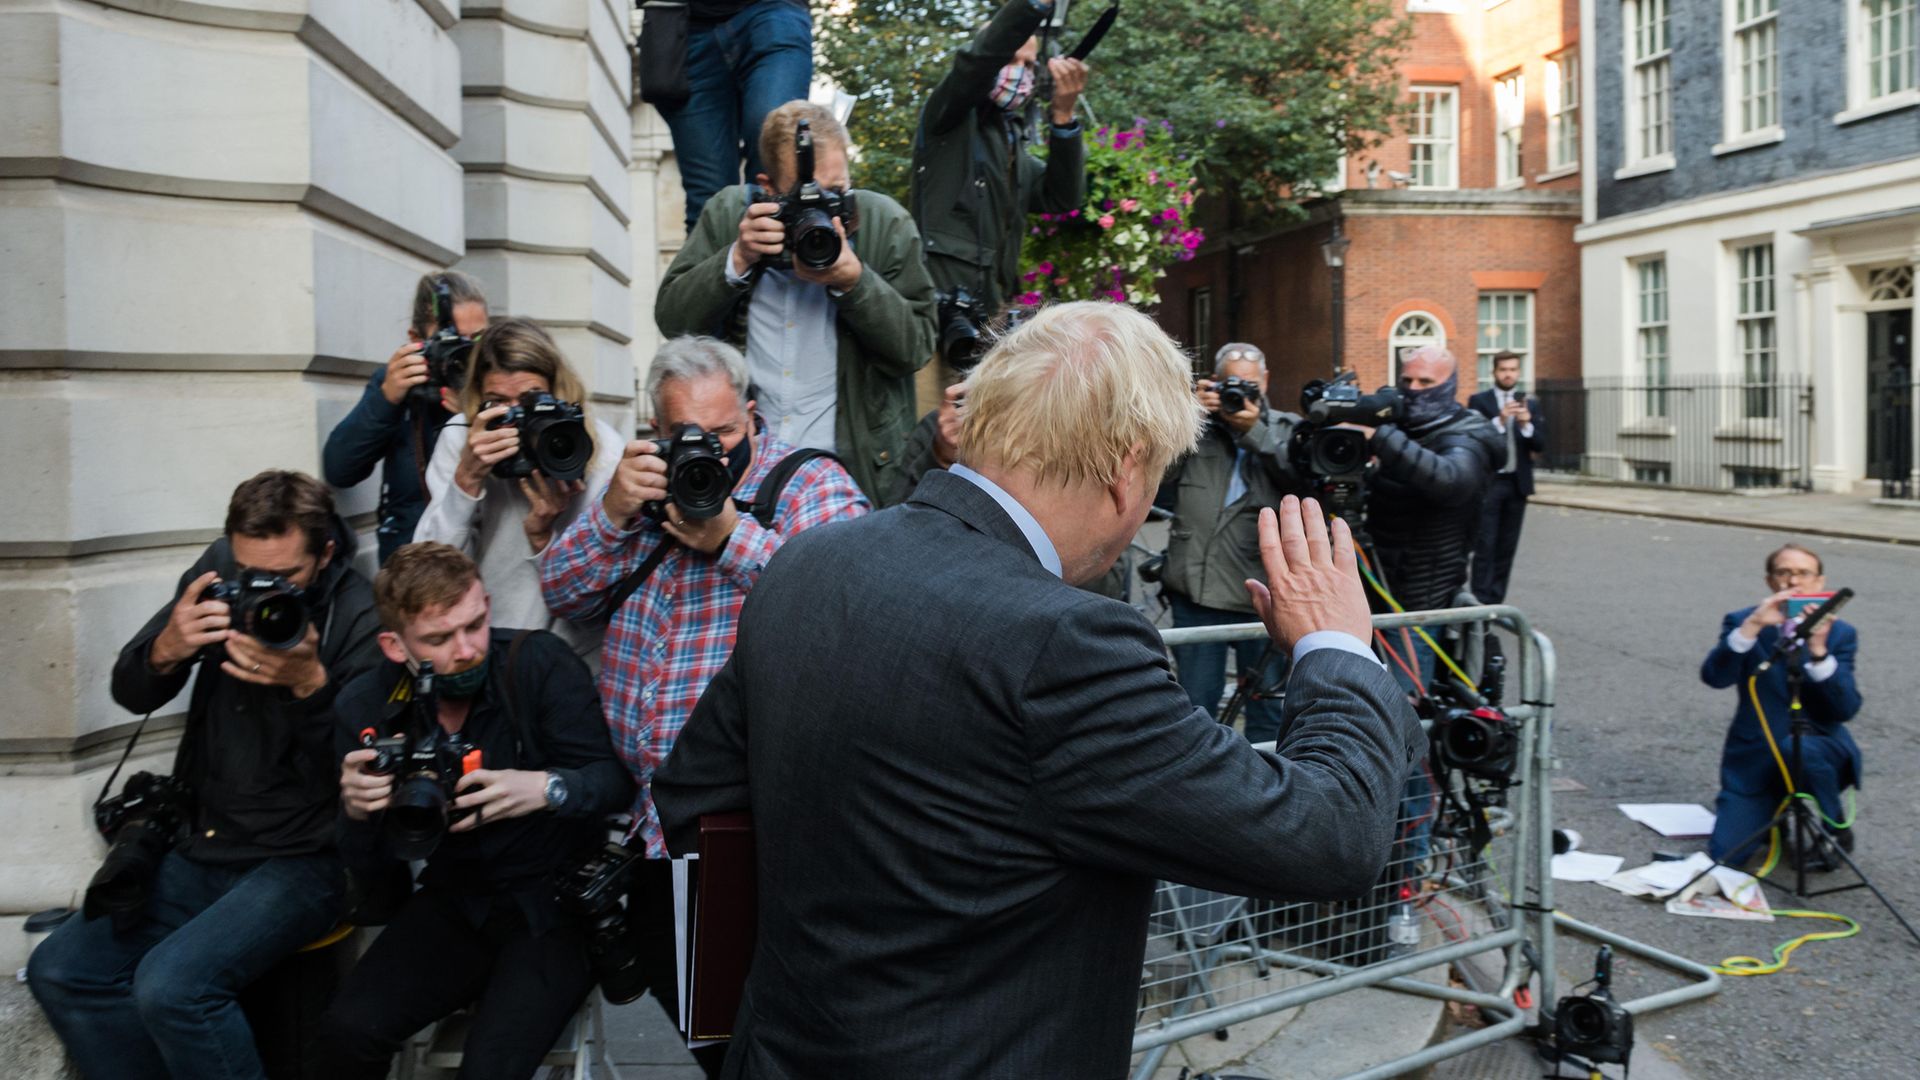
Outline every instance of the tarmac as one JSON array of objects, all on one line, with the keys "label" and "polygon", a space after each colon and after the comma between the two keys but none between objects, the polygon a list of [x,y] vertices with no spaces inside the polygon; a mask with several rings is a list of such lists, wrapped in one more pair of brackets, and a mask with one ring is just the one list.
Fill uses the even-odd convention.
[{"label": "tarmac", "polygon": [[1795,531],[1811,536],[1900,544],[1920,544],[1920,503],[1878,499],[1875,494],[1803,493],[1712,493],[1536,474],[1537,493],[1530,499],[1530,505],[1554,506],[1776,531]]}]

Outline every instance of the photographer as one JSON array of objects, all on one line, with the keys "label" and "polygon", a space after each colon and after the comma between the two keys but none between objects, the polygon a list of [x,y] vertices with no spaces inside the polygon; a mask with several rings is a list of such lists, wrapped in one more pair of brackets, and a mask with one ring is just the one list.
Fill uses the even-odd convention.
[{"label": "photographer", "polygon": [[[345,981],[320,1024],[326,1077],[376,1079],[387,1075],[392,1056],[414,1032],[462,1007],[473,1006],[460,1076],[512,1080],[531,1077],[594,984],[586,927],[557,905],[554,877],[568,859],[604,840],[604,816],[628,803],[632,788],[608,741],[591,675],[566,644],[548,632],[494,628],[488,593],[472,560],[447,545],[417,542],[398,551],[374,581],[384,662],[340,693],[336,736],[342,850],[359,876],[376,877],[381,862],[405,854],[425,858],[418,884]],[[412,750],[457,732],[463,752],[451,793],[438,774],[411,775],[412,754],[391,773],[377,772],[379,750],[363,747],[368,729],[379,736],[406,731]],[[418,850],[395,853],[395,806],[416,806],[423,783],[426,802],[445,809],[445,827]],[[432,664],[433,697],[417,699],[415,672]]]},{"label": "photographer", "polygon": [[[356,543],[320,481],[298,473],[268,470],[238,485],[228,508],[224,532],[181,577],[176,599],[157,613],[121,651],[110,681],[114,701],[135,714],[155,713],[194,682],[173,773],[191,797],[177,812],[182,829],[145,827],[131,814],[88,893],[85,915],[70,918],[34,950],[27,982],[84,1077],[263,1077],[252,1031],[236,999],[246,986],[337,923],[345,882],[335,848],[331,713],[339,687],[377,663],[375,614],[369,583],[350,567]],[[263,643],[254,633],[290,643],[282,649]],[[158,841],[133,849],[139,831]]]},{"label": "photographer", "polygon": [[[673,916],[669,869],[648,785],[696,702],[732,650],[740,609],[771,557],[795,534],[829,522],[861,516],[870,508],[848,474],[829,457],[803,458],[797,469],[781,467],[797,451],[757,428],[745,362],[736,350],[711,338],[683,337],[665,344],[649,366],[648,389],[659,428],[677,434],[690,424],[717,438],[733,493],[712,517],[697,517],[676,501],[675,466],[660,442],[633,441],[609,489],[545,552],[540,565],[548,603],[560,615],[582,619],[612,608],[600,684],[616,746],[640,790],[635,808],[637,833],[649,857],[639,868],[628,915],[647,944],[643,954],[653,990],[671,1016],[677,1015],[673,966]],[[735,505],[772,505],[767,522]],[[708,1054],[701,1061],[711,1068],[721,1055]]]},{"label": "photographer", "polygon": [[[1853,851],[1855,835],[1839,793],[1860,783],[1863,755],[1845,724],[1860,711],[1862,700],[1854,678],[1859,636],[1854,626],[1830,615],[1808,634],[1808,647],[1760,672],[1760,665],[1772,655],[1790,621],[1788,607],[1793,597],[1826,592],[1822,559],[1806,548],[1790,543],[1769,554],[1765,566],[1768,595],[1760,604],[1725,615],[1717,641],[1700,668],[1702,682],[1715,689],[1735,688],[1739,691],[1735,715],[1726,735],[1721,764],[1721,784],[1708,854],[1737,866],[1764,848],[1758,843],[1735,849],[1773,816],[1790,793],[1755,710],[1755,697],[1765,714],[1765,722],[1782,754],[1789,754],[1792,707],[1789,670],[1801,674],[1800,704],[1812,727],[1802,742],[1798,791],[1814,796],[1823,818],[1843,849]],[[1788,853],[1791,858],[1806,860],[1809,871],[1831,870],[1839,861],[1822,844],[1811,851]],[[1747,679],[1757,675],[1758,681],[1749,695]]]},{"label": "photographer", "polygon": [[[826,108],[795,100],[770,113],[761,131],[761,152],[772,171],[772,182],[724,189],[713,197],[661,283],[655,317],[664,335],[709,334],[744,350],[761,415],[771,435],[787,445],[834,450],[869,499],[889,491],[915,418],[913,375],[933,354],[935,301],[917,234],[904,209],[883,194],[850,190],[846,133]],[[832,219],[833,236],[817,236],[837,251],[830,265],[816,269],[792,254],[787,217],[804,207],[838,207]],[[811,156],[814,191],[799,188],[805,156]],[[796,134],[803,120],[810,127],[811,149],[803,155]]]},{"label": "photographer", "polygon": [[[1264,580],[1259,551],[1258,520],[1261,508],[1275,506],[1298,486],[1286,455],[1297,416],[1268,409],[1263,394],[1268,372],[1263,352],[1251,344],[1229,343],[1216,352],[1212,379],[1199,379],[1195,393],[1210,419],[1196,449],[1176,462],[1161,483],[1159,501],[1174,510],[1163,580],[1163,594],[1170,600],[1175,627],[1226,625],[1258,621],[1245,582]],[[1228,643],[1173,645],[1172,650],[1179,680],[1193,704],[1217,714],[1221,706]],[[1240,676],[1254,680],[1255,689],[1278,685],[1283,664],[1264,639],[1232,643]],[[1282,709],[1263,696],[1253,695],[1246,706],[1245,735],[1250,742],[1270,741],[1278,737]]]},{"label": "photographer", "polygon": [[[429,362],[429,348],[456,353],[462,370],[472,344],[488,323],[487,301],[474,278],[452,270],[423,276],[416,289],[406,344],[396,351],[384,367],[372,374],[360,400],[329,434],[322,454],[322,474],[327,483],[342,490],[364,481],[378,464],[382,466],[381,493],[377,519],[378,558],[382,563],[398,547],[410,541],[426,505],[425,464],[449,415],[457,410],[457,388],[435,383]],[[435,340],[446,317],[458,337],[444,344]]]},{"label": "photographer", "polygon": [[[542,457],[521,435],[526,422],[508,423],[510,408],[523,408],[541,394],[584,411],[587,391],[550,336],[530,320],[511,318],[494,323],[473,350],[472,371],[461,396],[463,417],[447,423],[426,475],[431,501],[416,530],[416,539],[450,544],[475,560],[489,585],[496,625],[554,631],[593,667],[599,662],[600,632],[595,628],[557,620],[542,600],[536,555],[606,489],[625,442],[614,429],[596,419],[564,420],[563,440],[548,439],[545,449],[562,451]],[[547,471],[562,465],[573,478],[556,478]]]},{"label": "photographer", "polygon": [[1042,0],[1009,0],[959,53],[924,105],[915,138],[910,202],[925,245],[929,273],[949,307],[941,322],[951,315],[951,300],[965,290],[975,306],[975,329],[999,312],[1007,297],[1017,291],[1019,263],[1028,213],[1064,213],[1081,208],[1086,199],[1085,153],[1075,109],[1089,77],[1085,62],[1060,56],[1045,61],[1054,87],[1047,110],[1048,144],[1044,160],[1033,154],[1026,110],[1037,82],[1039,42],[1035,36],[1054,8]]}]

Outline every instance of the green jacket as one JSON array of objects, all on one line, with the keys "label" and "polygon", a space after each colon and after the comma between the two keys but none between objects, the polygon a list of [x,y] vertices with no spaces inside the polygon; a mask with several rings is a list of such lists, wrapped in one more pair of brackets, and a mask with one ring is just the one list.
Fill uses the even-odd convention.
[{"label": "green jacket", "polygon": [[1020,257],[1028,213],[1065,213],[1082,207],[1086,199],[1085,152],[1077,125],[1067,136],[1052,127],[1045,161],[1028,152],[1030,134],[1022,116],[1008,114],[987,100],[998,72],[1039,28],[1044,16],[1027,0],[1010,0],[956,57],[952,68],[935,88],[923,108],[915,140],[910,201],[924,241],[930,274],[942,293],[965,287],[993,313],[1018,290]]},{"label": "green jacket", "polygon": [[[1229,429],[1212,419],[1196,450],[1175,464],[1163,480],[1158,504],[1174,510],[1163,585],[1203,606],[1227,611],[1253,612],[1244,582],[1248,579],[1266,581],[1258,550],[1258,515],[1261,507],[1277,507],[1283,495],[1300,491],[1288,458],[1288,445],[1299,416],[1268,410],[1243,437],[1233,440]],[[1247,491],[1229,506],[1225,501],[1240,448],[1248,452],[1240,467]]]},{"label": "green jacket", "polygon": [[[904,208],[883,194],[860,189],[855,195],[859,223],[849,239],[864,268],[859,282],[837,300],[837,365],[836,450],[844,466],[875,506],[900,486],[896,479],[908,434],[915,422],[914,375],[933,355],[936,302],[915,229]],[[721,190],[707,202],[693,231],[665,274],[656,299],[656,323],[663,335],[703,334],[725,339],[744,350],[752,284],[737,287],[727,282],[726,265],[746,204],[746,188],[736,185]]]}]

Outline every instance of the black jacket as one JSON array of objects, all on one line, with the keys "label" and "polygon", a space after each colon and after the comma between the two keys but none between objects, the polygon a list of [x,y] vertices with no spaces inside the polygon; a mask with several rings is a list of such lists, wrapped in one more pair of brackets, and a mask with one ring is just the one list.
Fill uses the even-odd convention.
[{"label": "black jacket", "polygon": [[387,401],[380,388],[387,370],[383,367],[373,371],[359,401],[329,434],[322,453],[322,477],[335,488],[347,488],[366,480],[376,465],[382,465],[381,492],[377,526],[378,558],[381,565],[399,547],[409,543],[429,500],[423,482],[426,464],[450,414],[438,406],[421,408],[410,397],[397,406]]},{"label": "black jacket", "polygon": [[[559,810],[485,824],[471,832],[447,834],[418,876],[421,886],[457,893],[474,902],[470,912],[478,923],[492,898],[516,899],[536,933],[551,925],[555,915],[552,876],[559,864],[605,838],[605,816],[630,806],[634,792],[629,773],[614,754],[592,674],[564,641],[550,632],[495,628],[490,636],[488,680],[461,730],[482,753],[482,769],[550,770],[561,777],[569,793]],[[360,746],[360,731],[371,726],[388,735],[403,731],[412,705],[405,698],[412,680],[404,666],[384,661],[343,690],[336,708],[334,755],[336,781],[339,759]],[[341,815],[341,848],[358,878],[375,879],[370,869],[385,859],[379,815],[360,823]],[[513,640],[524,632],[523,640],[508,670]]]},{"label": "black jacket", "polygon": [[[1378,463],[1368,504],[1367,523],[1389,589],[1407,611],[1448,608],[1467,579],[1468,562],[1478,534],[1482,500],[1491,477],[1506,459],[1502,437],[1484,417],[1462,406],[1449,415],[1412,429],[1389,424],[1377,428],[1371,444]],[[1376,597],[1375,610],[1386,610]]]},{"label": "black jacket", "polygon": [[209,863],[229,863],[332,849],[338,787],[338,759],[331,754],[332,708],[342,686],[378,663],[377,622],[370,583],[350,566],[357,544],[353,532],[334,519],[334,555],[308,593],[321,634],[320,655],[329,672],[329,684],[302,702],[284,688],[258,686],[232,679],[220,671],[226,652],[217,646],[167,675],[158,674],[147,664],[151,649],[185,587],[209,569],[230,580],[237,571],[228,540],[216,540],[181,578],[173,598],[123,647],[112,673],[113,700],[136,715],[156,711],[177,696],[197,668],[185,728],[173,769],[197,795],[193,826],[181,850],[190,858]]},{"label": "black jacket", "polygon": [[1388,853],[1403,779],[1423,736],[1404,695],[1375,660],[1324,648],[1293,668],[1279,752],[1262,752],[1191,704],[1171,675],[1159,634],[1129,605],[1081,592],[1045,570],[1011,517],[981,488],[944,469],[929,473],[906,505],[803,533],[786,543],[744,605],[736,650],[695,708],[652,786],[670,849],[684,855],[695,843],[701,813],[753,809],[759,889],[757,941],[724,1076],[744,1078],[1111,1078],[1124,1076],[1156,877],[1242,895],[1344,900],[1371,887]]},{"label": "black jacket", "polygon": [[[1516,430],[1512,434],[1511,445],[1516,454],[1513,459],[1514,471],[1505,475],[1516,487],[1519,495],[1524,498],[1531,497],[1535,492],[1533,455],[1545,449],[1546,422],[1538,397],[1528,397],[1525,403],[1531,417],[1531,435],[1523,436]],[[1469,400],[1469,407],[1491,420],[1497,417],[1500,411],[1495,391],[1488,389],[1475,394]],[[1505,448],[1508,444],[1508,436],[1496,428],[1495,434]]]}]

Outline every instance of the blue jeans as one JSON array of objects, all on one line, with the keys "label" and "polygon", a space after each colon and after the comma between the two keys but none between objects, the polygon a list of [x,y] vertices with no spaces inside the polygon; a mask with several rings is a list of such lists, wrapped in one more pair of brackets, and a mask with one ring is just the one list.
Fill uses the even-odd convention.
[{"label": "blue jeans", "polygon": [[83,1076],[91,1080],[135,1080],[177,1078],[264,1078],[264,1072],[250,1027],[236,999],[241,991],[283,959],[332,928],[342,913],[344,873],[333,855],[287,856],[231,866],[202,864],[171,851],[157,869],[145,915],[125,934],[115,933],[111,917],[72,916],[35,949],[28,963],[29,986]]},{"label": "blue jeans", "polygon": [[746,178],[750,180],[767,169],[758,152],[760,130],[766,115],[787,102],[808,97],[812,73],[811,19],[806,8],[789,0],[761,0],[724,22],[689,28],[686,63],[690,96],[687,101],[660,110],[670,129],[686,199],[686,225],[690,234],[707,200],[718,190],[741,181],[742,141],[745,145]]},{"label": "blue jeans", "polygon": [[[1735,849],[1771,819],[1788,793],[1782,777],[1770,769],[1756,778],[1738,773],[1722,763],[1721,790],[1716,799],[1716,818],[1707,850],[1711,857],[1739,867],[1769,847],[1766,835]],[[1801,791],[1814,796],[1822,815],[1830,821],[1845,821],[1841,778],[1850,765],[1845,751],[1837,744],[1816,734],[1804,739],[1799,777]],[[1783,846],[1791,840],[1787,825],[1781,825],[1781,839]],[[1782,754],[1790,753],[1790,748],[1782,742]],[[1828,826],[1828,831],[1838,834],[1840,830]]]},{"label": "blue jeans", "polygon": [[[1263,636],[1243,641],[1171,646],[1179,680],[1191,702],[1213,714],[1220,709],[1225,686],[1225,664],[1229,646],[1234,650],[1237,670],[1244,675],[1257,669],[1272,642]],[[1255,614],[1208,608],[1168,589],[1175,627],[1231,625],[1259,621]],[[1251,742],[1273,741],[1279,736],[1283,712],[1276,700],[1248,695],[1244,709],[1246,738]],[[1259,672],[1257,687],[1279,686],[1284,675],[1285,657],[1276,653]]]}]

